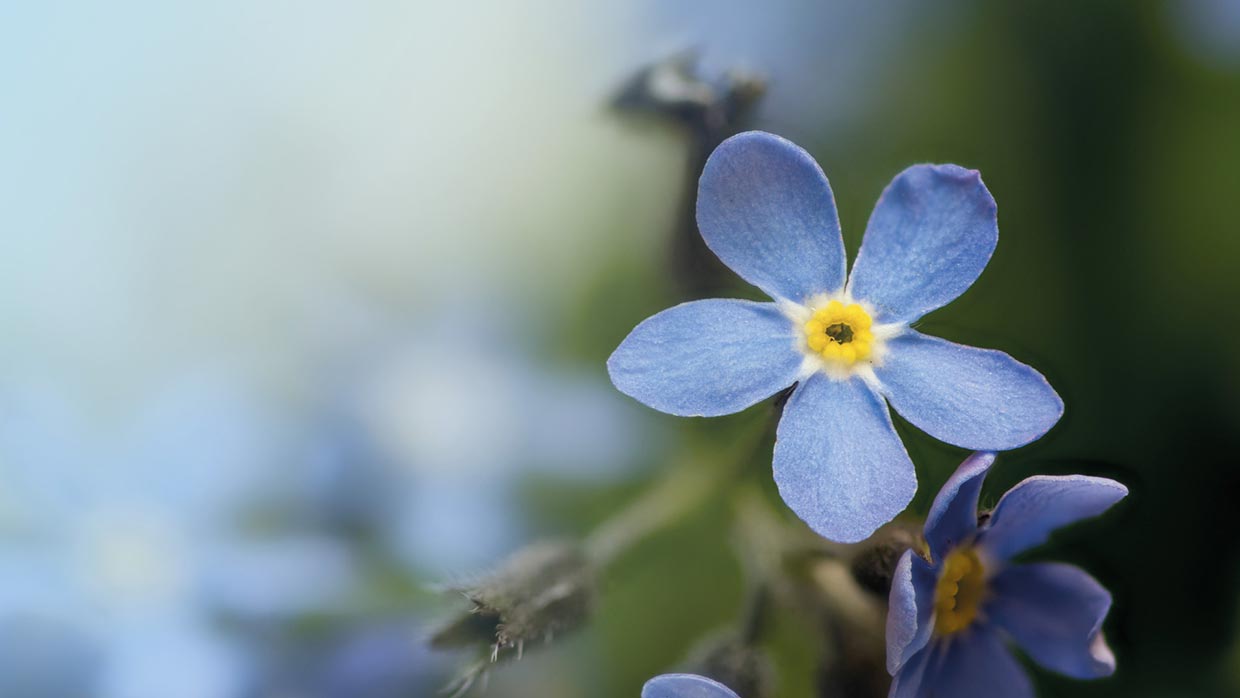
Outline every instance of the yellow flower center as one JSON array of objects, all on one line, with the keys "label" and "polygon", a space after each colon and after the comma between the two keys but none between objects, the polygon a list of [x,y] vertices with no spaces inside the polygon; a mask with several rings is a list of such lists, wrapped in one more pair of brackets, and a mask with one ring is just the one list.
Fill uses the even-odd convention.
[{"label": "yellow flower center", "polygon": [[954,634],[968,627],[976,617],[985,592],[984,568],[977,554],[971,547],[957,548],[945,558],[941,574],[936,586],[934,598],[935,622],[934,633],[939,636]]},{"label": "yellow flower center", "polygon": [[803,325],[808,348],[827,360],[850,366],[857,362],[869,359],[873,349],[874,336],[871,331],[872,319],[859,304],[853,303],[846,306],[838,300],[832,300],[826,305],[814,311],[812,317]]}]

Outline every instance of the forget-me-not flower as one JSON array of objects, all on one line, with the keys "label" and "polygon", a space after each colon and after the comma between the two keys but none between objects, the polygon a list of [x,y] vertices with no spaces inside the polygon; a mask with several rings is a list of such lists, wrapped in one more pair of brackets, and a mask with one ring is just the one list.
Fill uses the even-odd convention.
[{"label": "forget-me-not flower", "polygon": [[692,674],[666,674],[651,679],[643,687],[641,698],[738,698],[737,694],[722,684],[707,678]]},{"label": "forget-me-not flower", "polygon": [[996,204],[976,172],[953,165],[915,165],[897,176],[878,200],[850,277],[834,200],[826,177],[809,154],[784,138],[750,131],[727,139],[710,157],[698,184],[697,221],[706,243],[731,269],[775,299],[773,304],[720,298],[686,303],[654,315],[637,326],[607,361],[612,380],[621,391],[656,409],[679,416],[715,416],[738,412],[797,382],[778,427],[773,476],[786,503],[815,530],[831,540],[859,542],[906,507],[916,489],[915,469],[894,428],[884,400],[911,423],[940,440],[969,449],[1007,450],[1036,440],[1062,415],[1062,401],[1039,372],[1001,352],[962,346],[912,330],[915,320],[958,297],[976,280],[997,246]]},{"label": "forget-me-not flower", "polygon": [[[275,422],[248,397],[251,393],[211,372],[209,380],[193,379],[159,391],[129,417],[100,432],[86,417],[80,394],[43,385],[4,392],[0,437],[0,647],[19,642],[32,652],[30,628],[42,628],[49,639],[40,648],[51,655],[25,664],[20,675],[23,696],[89,695],[104,698],[226,698],[242,695],[254,666],[237,627],[216,622],[219,618],[264,623],[296,617],[312,610],[340,607],[354,587],[351,558],[335,539],[299,533],[255,537],[237,524],[260,483],[258,473],[279,454],[269,434]],[[65,691],[67,671],[82,671],[85,692]]]},{"label": "forget-me-not flower", "polygon": [[1111,596],[1094,578],[1075,566],[1057,563],[1011,564],[1012,557],[1045,541],[1054,529],[1100,514],[1127,495],[1126,486],[1109,479],[1079,475],[1030,477],[1006,492],[985,522],[978,524],[977,507],[981,486],[994,460],[994,453],[976,453],[965,460],[936,497],[924,528],[930,561],[910,550],[905,552],[894,572],[887,623],[888,669],[894,677],[890,698],[928,698],[936,695],[957,698],[1032,697],[1033,691],[1028,677],[1006,648],[1005,638],[1016,642],[1030,658],[1048,669],[1075,678],[1095,678],[1112,674],[1116,662],[1100,629],[1111,605]]}]

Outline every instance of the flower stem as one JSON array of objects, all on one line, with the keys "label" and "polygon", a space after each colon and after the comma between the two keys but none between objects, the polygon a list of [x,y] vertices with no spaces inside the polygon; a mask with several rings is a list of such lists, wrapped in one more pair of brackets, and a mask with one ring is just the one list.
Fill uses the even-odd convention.
[{"label": "flower stem", "polygon": [[739,434],[731,448],[715,452],[710,455],[732,454],[726,468],[721,470],[714,462],[716,458],[693,455],[684,456],[672,470],[629,505],[597,527],[584,541],[585,552],[599,569],[603,569],[634,545],[654,533],[672,525],[708,501],[725,487],[735,481],[746,465],[752,461],[765,441],[770,422],[765,418],[752,420],[739,429]]}]

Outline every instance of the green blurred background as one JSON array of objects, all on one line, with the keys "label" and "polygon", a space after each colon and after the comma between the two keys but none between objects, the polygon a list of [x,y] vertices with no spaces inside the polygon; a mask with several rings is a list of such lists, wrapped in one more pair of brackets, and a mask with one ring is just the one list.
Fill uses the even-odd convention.
[{"label": "green blurred background", "polygon": [[[229,530],[323,534],[349,563],[348,589],[277,618],[239,621],[236,608],[206,613],[211,636],[230,649],[228,689],[200,695],[424,696],[450,679],[456,658],[389,647],[345,665],[356,684],[316,673],[343,640],[377,627],[425,628],[460,605],[424,584],[462,578],[538,537],[583,535],[634,498],[685,452],[705,458],[768,405],[729,420],[682,420],[647,411],[609,389],[603,361],[640,319],[691,296],[670,260],[697,159],[687,129],[608,107],[618,88],[641,67],[693,48],[706,76],[740,68],[766,76],[767,91],[747,122],[801,143],[820,161],[835,191],[849,253],[854,255],[875,199],[893,175],[913,162],[951,162],[978,169],[999,204],[1000,246],[978,284],[921,328],[957,342],[1001,349],[1043,371],[1066,401],[1066,416],[1042,441],[1002,457],[985,490],[988,502],[1028,474],[1077,472],[1115,477],[1133,494],[1103,519],[1065,531],[1035,557],[1080,563],[1115,593],[1106,630],[1120,667],[1112,679],[1080,684],[1035,671],[1041,696],[1240,696],[1240,465],[1240,4],[1234,1],[937,3],[548,2],[440,7],[428,3],[230,4],[192,9],[131,2],[102,9],[54,3],[0,9],[0,221],[0,394],[8,423],[0,437],[6,535],[23,553],[61,550],[60,538],[33,536],[19,512],[35,474],[55,487],[101,469],[97,455],[167,391],[185,383],[234,386],[261,415],[258,497],[229,514]],[[704,635],[735,621],[744,607],[743,569],[733,552],[729,505],[721,498],[637,546],[604,578],[600,607],[589,626],[494,673],[490,696],[635,698],[644,679],[678,665]],[[815,629],[784,613],[769,633],[782,697],[813,696]],[[912,508],[921,513],[963,454],[899,423],[923,483]],[[109,677],[114,650],[146,630],[112,621],[83,631],[93,649],[81,675]],[[50,394],[77,414],[74,430],[39,431],[23,396]],[[0,553],[12,579],[49,586],[14,553]],[[213,445],[172,439],[159,463]],[[722,276],[710,295],[754,296],[755,291]],[[6,612],[34,609],[25,591],[0,596]],[[336,469],[323,485],[323,452]],[[315,573],[288,583],[321,585]]]}]

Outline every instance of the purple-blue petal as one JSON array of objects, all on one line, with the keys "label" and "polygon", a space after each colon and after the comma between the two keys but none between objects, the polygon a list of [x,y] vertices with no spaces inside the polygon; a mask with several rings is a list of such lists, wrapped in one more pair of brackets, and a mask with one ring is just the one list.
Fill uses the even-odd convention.
[{"label": "purple-blue petal", "polygon": [[854,297],[869,302],[877,309],[879,321],[908,323],[954,300],[974,283],[988,262],[996,246],[998,233],[995,202],[977,172],[952,165],[915,165],[898,174],[882,194],[872,214],[848,284]]},{"label": "purple-blue petal", "polygon": [[733,136],[718,146],[708,159],[699,182],[696,218],[703,238],[712,251],[737,274],[772,297],[801,302],[813,294],[838,291],[844,287],[846,259],[833,195],[825,175],[811,156],[799,146],[769,133],[753,131]]},{"label": "purple-blue petal", "polygon": [[790,397],[779,425],[774,452],[774,478],[783,499],[794,512],[821,536],[840,542],[860,542],[901,512],[911,500],[917,486],[914,466],[893,427],[890,415],[881,398],[859,379],[835,380],[818,372],[801,383]]},{"label": "purple-blue petal", "polygon": [[939,561],[956,545],[974,535],[977,530],[977,508],[980,491],[986,476],[994,461],[995,454],[990,452],[975,452],[963,461],[936,496],[926,520],[924,531],[934,561]]},{"label": "purple-blue petal", "polygon": [[928,697],[926,679],[933,660],[939,656],[934,647],[926,647],[921,651],[911,656],[905,664],[897,671],[893,675],[892,683],[889,692],[889,698],[917,698]]},{"label": "purple-blue petal", "polygon": [[1030,679],[993,629],[985,625],[976,625],[962,633],[934,640],[921,652],[915,656],[894,676],[889,698],[1033,698],[1034,694]]},{"label": "purple-blue petal", "polygon": [[714,299],[685,303],[652,316],[638,325],[612,354],[607,363],[612,382],[622,392],[655,409],[678,416],[716,416],[738,412],[794,383],[803,359],[795,347],[794,326],[772,303]]},{"label": "purple-blue petal", "polygon": [[1111,594],[1094,579],[1076,566],[1057,563],[1040,563],[1008,567],[993,579],[990,588],[993,596],[985,611],[989,619],[1009,634],[1031,658],[1046,668],[1074,678],[1087,679],[1108,676],[1115,671],[1115,659],[1101,632],[1101,626],[1111,606]]},{"label": "purple-blue petal", "polygon": [[1029,677],[993,629],[985,625],[976,624],[969,629],[946,639],[939,656],[930,658],[928,668],[922,680],[922,690],[912,695],[936,698],[1033,698],[1034,692]]},{"label": "purple-blue petal", "polygon": [[1063,402],[1040,373],[1002,352],[964,346],[909,330],[888,342],[884,363],[875,369],[883,393],[896,411],[916,426],[939,440],[972,450],[1008,450],[1028,443],[1044,435],[1063,415]]},{"label": "purple-blue petal", "polygon": [[937,579],[935,570],[911,549],[903,554],[894,571],[889,600],[889,609],[886,622],[887,656],[887,671],[894,675],[916,654],[925,647],[931,636],[933,628],[933,598]]},{"label": "purple-blue petal", "polygon": [[641,698],[738,698],[735,693],[722,684],[701,676],[690,674],[666,674],[650,679],[642,689]]},{"label": "purple-blue petal", "polygon": [[979,536],[979,544],[985,547],[991,555],[999,559],[1006,559],[1044,542],[1052,531],[1066,525],[1099,515],[1127,495],[1128,491],[1124,485],[1111,479],[1079,475],[1063,476],[1033,476],[1019,483],[1003,496],[993,512],[986,527]]}]

